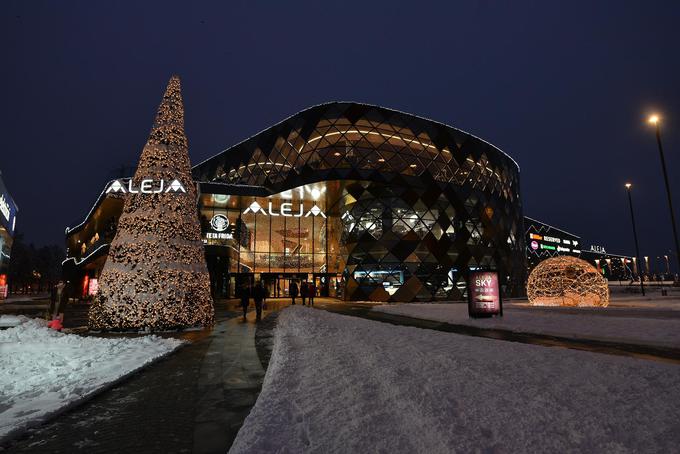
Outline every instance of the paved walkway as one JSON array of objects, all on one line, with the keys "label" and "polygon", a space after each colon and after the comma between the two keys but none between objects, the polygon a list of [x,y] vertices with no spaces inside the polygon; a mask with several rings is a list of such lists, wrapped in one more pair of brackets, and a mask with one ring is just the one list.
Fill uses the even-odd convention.
[{"label": "paved walkway", "polygon": [[360,303],[328,302],[324,301],[317,304],[318,308],[333,312],[396,325],[407,326],[480,337],[552,347],[567,348],[616,355],[633,357],[665,362],[680,363],[680,349],[587,339],[573,338],[542,334],[515,332],[510,330],[494,328],[483,328],[469,325],[455,324],[386,313],[372,310],[372,304]]},{"label": "paved walkway", "polygon": [[[253,312],[249,313],[247,323],[241,320],[232,303],[225,303],[218,312],[218,322],[212,330],[185,333],[180,336],[190,339],[192,343],[120,384],[5,447],[7,453],[114,453],[127,452],[160,453],[226,453],[259,393],[266,367],[261,363],[255,343],[256,326]],[[269,335],[263,335],[264,345]],[[266,346],[259,346],[266,352]]]}]

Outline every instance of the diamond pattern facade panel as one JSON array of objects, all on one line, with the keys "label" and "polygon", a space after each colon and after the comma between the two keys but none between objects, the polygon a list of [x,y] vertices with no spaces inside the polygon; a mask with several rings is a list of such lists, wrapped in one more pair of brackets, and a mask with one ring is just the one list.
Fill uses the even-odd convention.
[{"label": "diamond pattern facade panel", "polygon": [[408,301],[455,300],[465,298],[465,280],[469,269],[485,268],[498,270],[505,296],[522,294],[526,277],[522,211],[519,188],[519,168],[511,158],[489,143],[457,129],[415,116],[379,107],[352,103],[329,103],[305,110],[194,167],[194,179],[219,185],[256,187],[278,197],[291,189],[313,184],[333,184],[333,200],[325,200],[330,224],[338,222],[341,232],[337,246],[344,288],[343,297],[349,300]]}]

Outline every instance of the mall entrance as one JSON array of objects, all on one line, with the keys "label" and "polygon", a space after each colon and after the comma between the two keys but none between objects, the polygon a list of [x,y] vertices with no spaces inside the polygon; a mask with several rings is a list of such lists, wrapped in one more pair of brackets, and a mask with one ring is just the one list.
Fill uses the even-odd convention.
[{"label": "mall entrance", "polygon": [[270,297],[274,298],[281,297],[289,297],[290,286],[292,282],[296,282],[299,288],[301,283],[306,280],[309,284],[313,282],[316,288],[316,295],[322,297],[333,297],[340,298],[342,293],[340,289],[342,288],[341,281],[341,275],[321,273],[261,273],[260,277],[263,281],[269,292]]}]

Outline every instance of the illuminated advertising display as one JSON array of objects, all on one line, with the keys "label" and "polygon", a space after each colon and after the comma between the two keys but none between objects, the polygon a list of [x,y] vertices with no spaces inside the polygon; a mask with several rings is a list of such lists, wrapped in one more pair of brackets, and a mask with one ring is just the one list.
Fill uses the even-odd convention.
[{"label": "illuminated advertising display", "polygon": [[480,317],[488,317],[496,315],[502,316],[502,307],[501,294],[499,286],[498,273],[495,271],[471,271],[469,276],[468,285],[468,304],[469,316],[473,318]]},{"label": "illuminated advertising display", "polygon": [[[581,248],[581,238],[565,231],[526,216],[524,220],[525,230],[525,239],[528,269],[531,270],[542,261],[548,258],[566,255],[580,258],[592,264],[608,279],[620,280],[633,278],[637,273],[637,269],[631,257],[624,256],[608,253],[605,247],[601,245],[586,243],[585,247]],[[649,270],[648,266],[642,268]]]},{"label": "illuminated advertising display", "polygon": [[580,254],[580,237],[531,218],[525,216],[524,220],[525,224],[526,240],[525,239],[529,269],[532,269],[544,259],[560,255],[569,255],[578,257]]},{"label": "illuminated advertising display", "polygon": [[8,293],[7,276],[6,274],[0,274],[0,298],[2,299],[7,298]]},{"label": "illuminated advertising display", "polygon": [[89,279],[88,290],[88,294],[89,296],[93,296],[97,294],[99,287],[98,283],[98,279],[94,278]]},{"label": "illuminated advertising display", "polygon": [[0,224],[6,229],[10,236],[14,235],[16,224],[17,207],[6,188],[1,178],[0,179]]}]

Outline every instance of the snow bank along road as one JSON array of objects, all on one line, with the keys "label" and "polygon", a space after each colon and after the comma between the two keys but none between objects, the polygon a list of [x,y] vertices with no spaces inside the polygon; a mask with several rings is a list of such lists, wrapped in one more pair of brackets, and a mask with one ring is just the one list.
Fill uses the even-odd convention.
[{"label": "snow bank along road", "polygon": [[563,313],[557,308],[522,308],[506,308],[503,318],[469,319],[467,304],[410,304],[387,305],[374,307],[374,311],[435,321],[493,329],[502,329],[518,332],[533,333],[616,342],[676,348],[680,348],[680,317],[665,319],[646,317],[643,310],[634,312],[635,316],[622,317],[614,315],[612,310],[605,309],[591,310],[586,309],[579,313]]},{"label": "snow bank along road", "polygon": [[279,316],[274,349],[261,394],[231,448],[232,453],[267,452],[417,452],[438,453],[461,452],[634,452],[676,452],[680,443],[680,366],[629,358],[492,340],[422,329],[396,326],[302,307],[290,307]]},{"label": "snow bank along road", "polygon": [[151,336],[111,339],[62,334],[47,328],[44,321],[20,317],[22,323],[15,327],[0,331],[0,441],[27,427],[44,421],[46,417],[69,406],[148,363],[171,352],[180,345],[182,341]]}]

